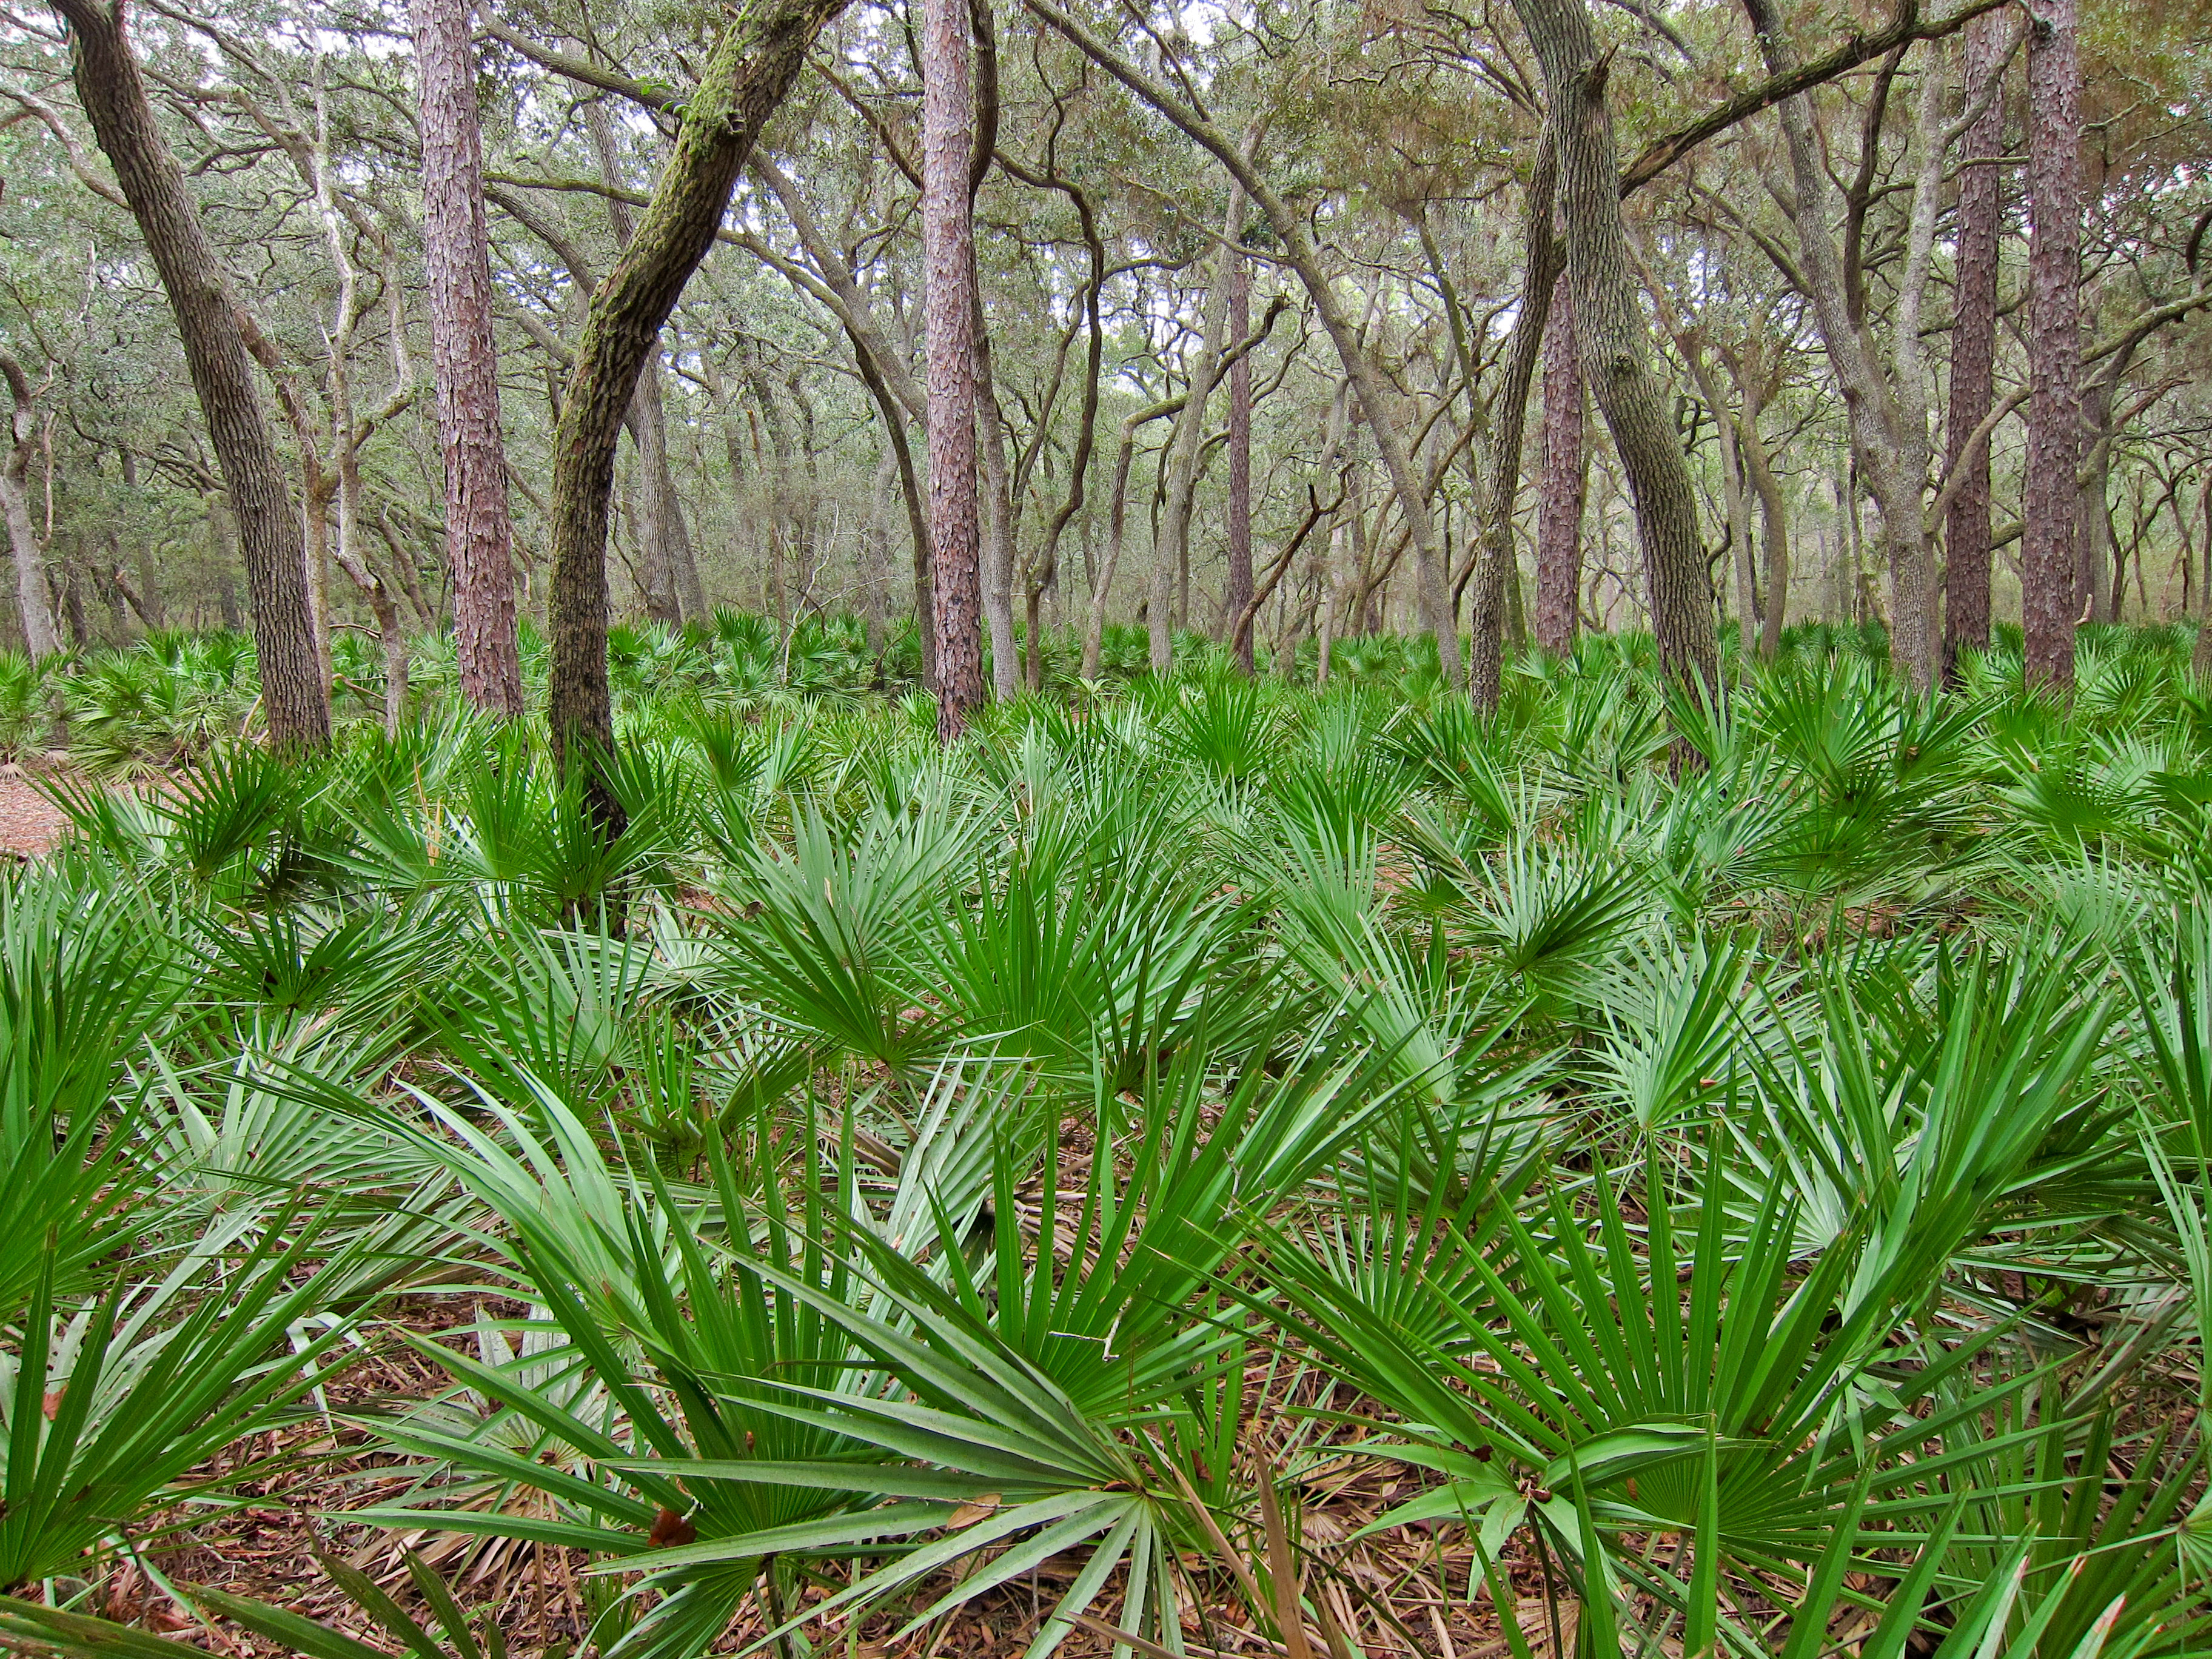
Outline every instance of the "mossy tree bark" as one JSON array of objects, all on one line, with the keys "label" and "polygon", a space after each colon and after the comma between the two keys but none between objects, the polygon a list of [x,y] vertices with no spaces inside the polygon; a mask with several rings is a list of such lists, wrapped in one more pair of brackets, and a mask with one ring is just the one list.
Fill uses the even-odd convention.
[{"label": "mossy tree bark", "polygon": [[549,513],[550,544],[549,714],[557,762],[564,770],[589,765],[586,799],[603,824],[618,829],[623,816],[599,768],[614,741],[606,658],[607,604],[606,541],[617,442],[641,374],[690,276],[712,246],[739,173],[764,124],[789,92],[818,33],[842,9],[845,0],[757,0],[737,13],[720,37],[684,113],[672,153],[623,254],[592,296],[562,401]]}]

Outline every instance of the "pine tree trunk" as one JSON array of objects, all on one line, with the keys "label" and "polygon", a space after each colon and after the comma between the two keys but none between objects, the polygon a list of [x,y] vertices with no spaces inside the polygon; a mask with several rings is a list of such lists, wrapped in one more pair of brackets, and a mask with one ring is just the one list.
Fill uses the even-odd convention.
[{"label": "pine tree trunk", "polygon": [[2031,224],[2027,340],[2030,362],[2028,444],[2023,478],[2021,548],[2026,676],[2028,683],[2071,687],[2074,665],[2081,402],[2079,288],[2081,227],[2079,190],[2080,78],[2075,0],[2034,0],[2028,9],[2028,190]]},{"label": "pine tree trunk", "polygon": [[1719,692],[1717,640],[1694,489],[1665,392],[1652,367],[1647,327],[1631,267],[1620,213],[1619,155],[1606,97],[1609,60],[1598,53],[1584,0],[1515,0],[1543,68],[1566,228],[1567,267],[1584,380],[1605,418],[1631,485],[1643,551],[1647,597],[1662,668],[1677,684],[1699,684],[1716,695]]},{"label": "pine tree trunk", "polygon": [[140,70],[125,37],[122,0],[53,0],[70,33],[76,88],[160,274],[172,307],[240,534],[262,691],[262,706],[271,744],[278,748],[321,747],[330,736],[329,708],[319,681],[307,586],[304,534],[253,377],[227,278],[204,234],[178,163],[161,137]]},{"label": "pine tree trunk", "polygon": [[1564,653],[1572,649],[1578,625],[1582,523],[1585,490],[1585,414],[1572,301],[1563,276],[1555,288],[1544,332],[1542,465],[1536,538],[1537,602],[1534,632],[1536,643],[1547,651]]},{"label": "pine tree trunk", "polygon": [[[1966,471],[1945,518],[1945,682],[1956,684],[1963,653],[1986,651],[1990,639],[1991,586],[1990,441],[1985,434],[1969,453],[1965,448],[1993,404],[2002,168],[1995,164],[2003,148],[2003,100],[1994,98],[1965,135],[1958,190],[1954,315],[1951,347],[1947,465]],[[1968,97],[1975,96],[2004,61],[2004,27],[1998,14],[1986,14],[1967,25],[1965,72]]]},{"label": "pine tree trunk", "polygon": [[[1231,369],[1226,544],[1227,568],[1224,618],[1234,636],[1229,641],[1237,668],[1248,677],[1255,672],[1252,628],[1236,626],[1252,600],[1254,586],[1251,547],[1251,437],[1252,389],[1249,355],[1239,353]],[[1250,332],[1249,264],[1241,255],[1232,255],[1230,272],[1229,338],[1232,349],[1242,345]]]},{"label": "pine tree trunk", "polygon": [[424,191],[424,249],[439,438],[444,459],[447,552],[452,578],[455,641],[460,689],[469,702],[480,710],[514,719],[523,714],[506,470],[501,420],[474,58],[470,40],[469,0],[412,0],[415,43],[421,82],[420,111]]},{"label": "pine tree trunk", "polygon": [[745,158],[765,121],[785,98],[819,31],[841,8],[844,0],[755,0],[727,24],[685,109],[674,149],[629,246],[593,295],[574,358],[555,438],[549,534],[550,548],[549,715],[560,764],[590,767],[589,802],[604,823],[618,827],[623,816],[598,769],[614,740],[605,649],[607,621],[606,535],[617,444],[641,371],[656,351],[659,332],[692,272],[711,247]]},{"label": "pine tree trunk", "polygon": [[923,100],[922,219],[929,499],[940,738],[949,744],[964,731],[972,711],[982,704],[981,648],[982,610],[975,420],[975,258],[970,172],[973,160],[969,27],[967,0],[926,0],[921,39]]}]

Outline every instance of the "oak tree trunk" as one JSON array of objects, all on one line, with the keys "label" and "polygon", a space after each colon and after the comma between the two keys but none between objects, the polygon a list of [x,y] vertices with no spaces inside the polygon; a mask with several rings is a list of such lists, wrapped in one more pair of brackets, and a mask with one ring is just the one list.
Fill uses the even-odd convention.
[{"label": "oak tree trunk", "polygon": [[1605,417],[1632,493],[1643,552],[1647,599],[1662,668],[1675,683],[1719,692],[1717,632],[1693,486],[1663,386],[1656,374],[1620,215],[1619,155],[1606,97],[1609,60],[1599,55],[1584,0],[1516,0],[1516,8],[1536,48],[1544,76],[1566,231],[1566,263],[1583,378]]},{"label": "oak tree trunk", "polygon": [[656,350],[659,332],[694,270],[711,247],[742,167],[763,124],[788,93],[819,30],[841,9],[844,0],[754,0],[727,23],[685,108],[673,152],[628,247],[592,298],[565,390],[556,437],[549,526],[550,547],[549,714],[557,757],[563,769],[588,766],[588,801],[603,823],[617,827],[623,818],[599,767],[614,741],[606,659],[608,513],[617,439],[641,373]]},{"label": "oak tree trunk", "polygon": [[1524,271],[1522,295],[1505,361],[1504,380],[1493,403],[1479,538],[1472,574],[1468,662],[1468,694],[1479,708],[1493,708],[1499,695],[1510,590],[1516,586],[1512,518],[1522,480],[1528,398],[1538,368],[1551,303],[1565,289],[1565,245],[1553,230],[1559,200],[1556,150],[1547,128],[1524,199],[1523,221]]},{"label": "oak tree trunk", "polygon": [[[1249,677],[1255,668],[1250,624],[1237,625],[1252,600],[1254,586],[1251,547],[1251,436],[1252,390],[1249,356],[1240,353],[1231,368],[1226,544],[1227,574],[1224,616],[1234,635],[1229,642],[1237,667]],[[1250,332],[1249,264],[1241,255],[1232,255],[1230,272],[1229,330],[1231,348],[1243,344]]]},{"label": "oak tree trunk", "polygon": [[180,168],[160,134],[141,72],[125,36],[123,0],[53,0],[70,31],[76,87],[99,143],[112,166],[169,299],[238,529],[246,571],[264,718],[271,743],[278,748],[323,746],[330,736],[329,708],[317,666],[314,629],[308,601],[303,529],[253,377],[228,280],[203,232]]},{"label": "oak tree trunk", "polygon": [[59,650],[58,632],[46,582],[45,550],[35,525],[30,502],[29,468],[37,447],[37,395],[27,374],[11,356],[0,352],[0,374],[8,381],[12,401],[4,453],[0,453],[0,514],[4,517],[15,577],[19,615],[28,656],[34,664]]}]

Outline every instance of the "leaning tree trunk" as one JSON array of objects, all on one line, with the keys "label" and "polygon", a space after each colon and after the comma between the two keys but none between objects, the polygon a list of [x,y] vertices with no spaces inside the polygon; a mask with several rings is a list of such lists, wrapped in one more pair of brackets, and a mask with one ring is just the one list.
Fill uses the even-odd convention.
[{"label": "leaning tree trunk", "polygon": [[1573,305],[1564,278],[1553,294],[1544,333],[1542,453],[1536,542],[1537,604],[1534,633],[1538,646],[1561,654],[1572,649],[1577,629],[1582,522],[1585,489],[1585,413]]},{"label": "leaning tree trunk", "polygon": [[1632,492],[1644,557],[1648,599],[1662,668],[1678,684],[1697,683],[1718,694],[1717,638],[1693,486],[1663,386],[1655,374],[1620,213],[1619,157],[1606,97],[1610,58],[1599,55],[1584,0],[1516,0],[1516,9],[1535,46],[1544,75],[1566,229],[1566,263],[1584,380],[1605,417]]},{"label": "leaning tree trunk", "polygon": [[[1986,651],[1990,639],[1991,585],[1990,438],[1985,433],[1972,440],[1993,402],[2001,199],[2003,112],[2002,98],[1994,98],[1966,132],[1959,184],[1955,294],[1948,418],[1948,466],[1964,471],[1946,519],[1944,674],[1947,683],[1956,684],[1962,653]],[[1996,14],[1986,14],[1967,26],[1965,76],[1969,97],[1976,96],[2005,59],[2004,27]]]},{"label": "leaning tree trunk", "polygon": [[2032,226],[2028,306],[2030,384],[2027,453],[2023,477],[2021,549],[2026,677],[2028,682],[2070,688],[2074,673],[2078,484],[2081,415],[2079,283],[2081,227],[2079,189],[2080,81],[2075,0],[2032,0],[2028,42],[2028,191]]},{"label": "leaning tree trunk", "polygon": [[711,247],[742,167],[763,124],[788,93],[819,30],[841,9],[845,0],[755,0],[727,24],[684,111],[674,149],[629,245],[592,296],[574,355],[556,428],[549,524],[550,548],[549,715],[559,764],[590,768],[587,803],[611,830],[624,821],[601,768],[614,739],[606,659],[607,601],[606,538],[617,442],[640,376],[689,277]]},{"label": "leaning tree trunk", "polygon": [[[1252,389],[1249,356],[1240,352],[1230,372],[1228,519],[1226,529],[1227,574],[1224,617],[1231,635],[1229,641],[1237,668],[1248,677],[1255,671],[1252,632],[1249,622],[1238,625],[1252,599],[1254,581],[1251,552],[1251,437]],[[1231,254],[1229,277],[1229,327],[1231,349],[1242,345],[1250,332],[1249,264],[1242,254]]]},{"label": "leaning tree trunk", "polygon": [[424,250],[439,435],[445,468],[447,558],[452,577],[456,655],[462,694],[477,709],[511,719],[523,714],[506,469],[501,421],[474,58],[471,46],[468,0],[412,0],[415,40],[421,83],[420,111],[425,211]]},{"label": "leaning tree trunk", "polygon": [[[648,620],[672,625],[702,617],[704,608],[694,550],[667,453],[666,420],[661,367],[657,351],[639,377],[627,419],[639,459],[639,536],[643,594]],[[585,106],[585,121],[607,193],[603,202],[617,249],[626,247],[635,235],[635,218],[620,193],[623,170],[613,127],[602,102]]]},{"label": "leaning tree trunk", "polygon": [[922,215],[928,479],[940,738],[949,743],[964,732],[971,712],[983,702],[981,668],[981,591],[975,421],[975,327],[969,26],[966,0],[927,0],[921,41],[924,90]]},{"label": "leaning tree trunk", "polygon": [[323,746],[330,736],[329,708],[319,676],[306,580],[304,534],[253,377],[227,279],[204,234],[177,161],[161,137],[140,70],[125,37],[123,0],[53,0],[70,33],[76,88],[153,258],[174,313],[188,365],[240,530],[265,719],[271,743],[280,748]]}]

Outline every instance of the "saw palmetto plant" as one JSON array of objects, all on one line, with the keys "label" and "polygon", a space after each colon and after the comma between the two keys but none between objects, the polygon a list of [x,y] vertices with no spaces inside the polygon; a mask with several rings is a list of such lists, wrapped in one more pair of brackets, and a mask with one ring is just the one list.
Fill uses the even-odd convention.
[{"label": "saw palmetto plant", "polygon": [[[217,729],[247,682],[233,654],[180,641],[72,684],[72,739],[109,770],[165,768],[153,786],[61,788],[72,836],[0,888],[0,1635],[29,1650],[175,1655],[204,1628],[240,1653],[979,1653],[1579,1654],[2107,1659],[2203,1652],[2212,1636],[2203,1322],[2212,1312],[2212,720],[2172,649],[2093,635],[2070,705],[2036,698],[1982,663],[1932,699],[1902,690],[1856,637],[1800,636],[1711,702],[1672,695],[1632,644],[1514,664],[1494,713],[1479,715],[1395,643],[1356,653],[1320,692],[1218,669],[996,703],[950,749],[852,626],[779,632],[726,612],[709,629],[638,629],[614,641],[624,830],[611,842],[534,735],[450,713],[428,651],[416,720],[349,725],[327,758],[280,761]],[[223,1540],[271,1505],[295,1516],[309,1590],[222,1577]]]}]

